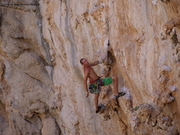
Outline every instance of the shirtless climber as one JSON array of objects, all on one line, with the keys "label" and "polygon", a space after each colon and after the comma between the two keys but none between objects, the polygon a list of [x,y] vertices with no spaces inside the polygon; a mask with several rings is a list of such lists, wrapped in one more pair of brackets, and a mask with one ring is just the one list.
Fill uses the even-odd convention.
[{"label": "shirtless climber", "polygon": [[104,78],[101,79],[98,75],[97,75],[92,67],[93,66],[95,66],[99,64],[101,62],[97,61],[93,62],[94,63],[90,63],[84,58],[83,57],[80,61],[80,62],[84,67],[84,84],[86,91],[86,98],[88,97],[89,93],[87,83],[88,77],[90,82],[89,91],[90,89],[91,93],[95,93],[94,100],[95,105],[96,113],[98,113],[101,107],[99,105],[98,107],[98,102],[99,94],[101,90],[101,86],[107,85],[112,83],[113,81],[114,89],[114,93],[113,91],[115,98],[120,98],[118,97],[122,96],[126,94],[122,92],[118,92],[118,78],[119,77],[115,76]]}]

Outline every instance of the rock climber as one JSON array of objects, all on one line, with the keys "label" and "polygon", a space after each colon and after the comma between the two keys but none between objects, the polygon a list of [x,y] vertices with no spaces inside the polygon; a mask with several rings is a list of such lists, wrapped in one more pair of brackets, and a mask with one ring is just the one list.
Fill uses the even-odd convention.
[{"label": "rock climber", "polygon": [[[99,94],[101,90],[101,86],[103,86],[113,83],[114,87],[114,91],[113,91],[115,99],[116,98],[120,98],[118,97],[122,96],[126,94],[122,92],[118,92],[118,78],[119,77],[115,76],[104,78],[101,79],[96,73],[92,67],[93,66],[95,66],[101,63],[98,61],[92,62],[94,63],[89,63],[87,59],[83,58],[80,61],[80,62],[84,67],[84,84],[86,91],[86,99],[89,95],[89,93],[88,88],[90,91],[90,92],[95,94],[94,98],[94,102],[96,111],[97,114],[100,111],[101,107],[102,106],[98,106],[98,102]],[[87,85],[87,80],[89,79],[90,82],[89,89]]]}]

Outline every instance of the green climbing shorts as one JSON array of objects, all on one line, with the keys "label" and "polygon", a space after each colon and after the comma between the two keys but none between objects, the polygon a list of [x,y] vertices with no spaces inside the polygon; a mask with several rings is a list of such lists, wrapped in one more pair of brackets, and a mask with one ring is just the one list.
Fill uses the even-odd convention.
[{"label": "green climbing shorts", "polygon": [[100,93],[101,89],[101,86],[104,86],[112,83],[113,82],[112,77],[109,77],[101,79],[100,78],[94,81],[90,82],[89,89],[90,93]]},{"label": "green climbing shorts", "polygon": [[101,79],[103,82],[103,86],[106,85],[111,84],[113,82],[112,77],[109,77]]}]

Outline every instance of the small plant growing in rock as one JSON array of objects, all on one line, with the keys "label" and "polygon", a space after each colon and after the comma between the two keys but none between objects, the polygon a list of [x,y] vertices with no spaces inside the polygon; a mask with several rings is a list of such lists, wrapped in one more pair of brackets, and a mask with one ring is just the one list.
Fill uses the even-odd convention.
[{"label": "small plant growing in rock", "polygon": [[137,111],[139,108],[139,106],[135,106],[137,107],[133,108],[134,111]]}]

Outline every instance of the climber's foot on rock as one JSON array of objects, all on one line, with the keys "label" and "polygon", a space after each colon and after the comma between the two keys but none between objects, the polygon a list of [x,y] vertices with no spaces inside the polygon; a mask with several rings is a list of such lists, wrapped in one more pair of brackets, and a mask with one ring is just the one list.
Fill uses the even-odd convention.
[{"label": "climber's foot on rock", "polygon": [[118,95],[114,95],[114,96],[116,99],[120,97],[125,95],[127,93],[122,92],[118,92]]},{"label": "climber's foot on rock", "polygon": [[100,111],[101,107],[102,106],[98,106],[98,110],[97,108],[96,113],[98,113]]}]

